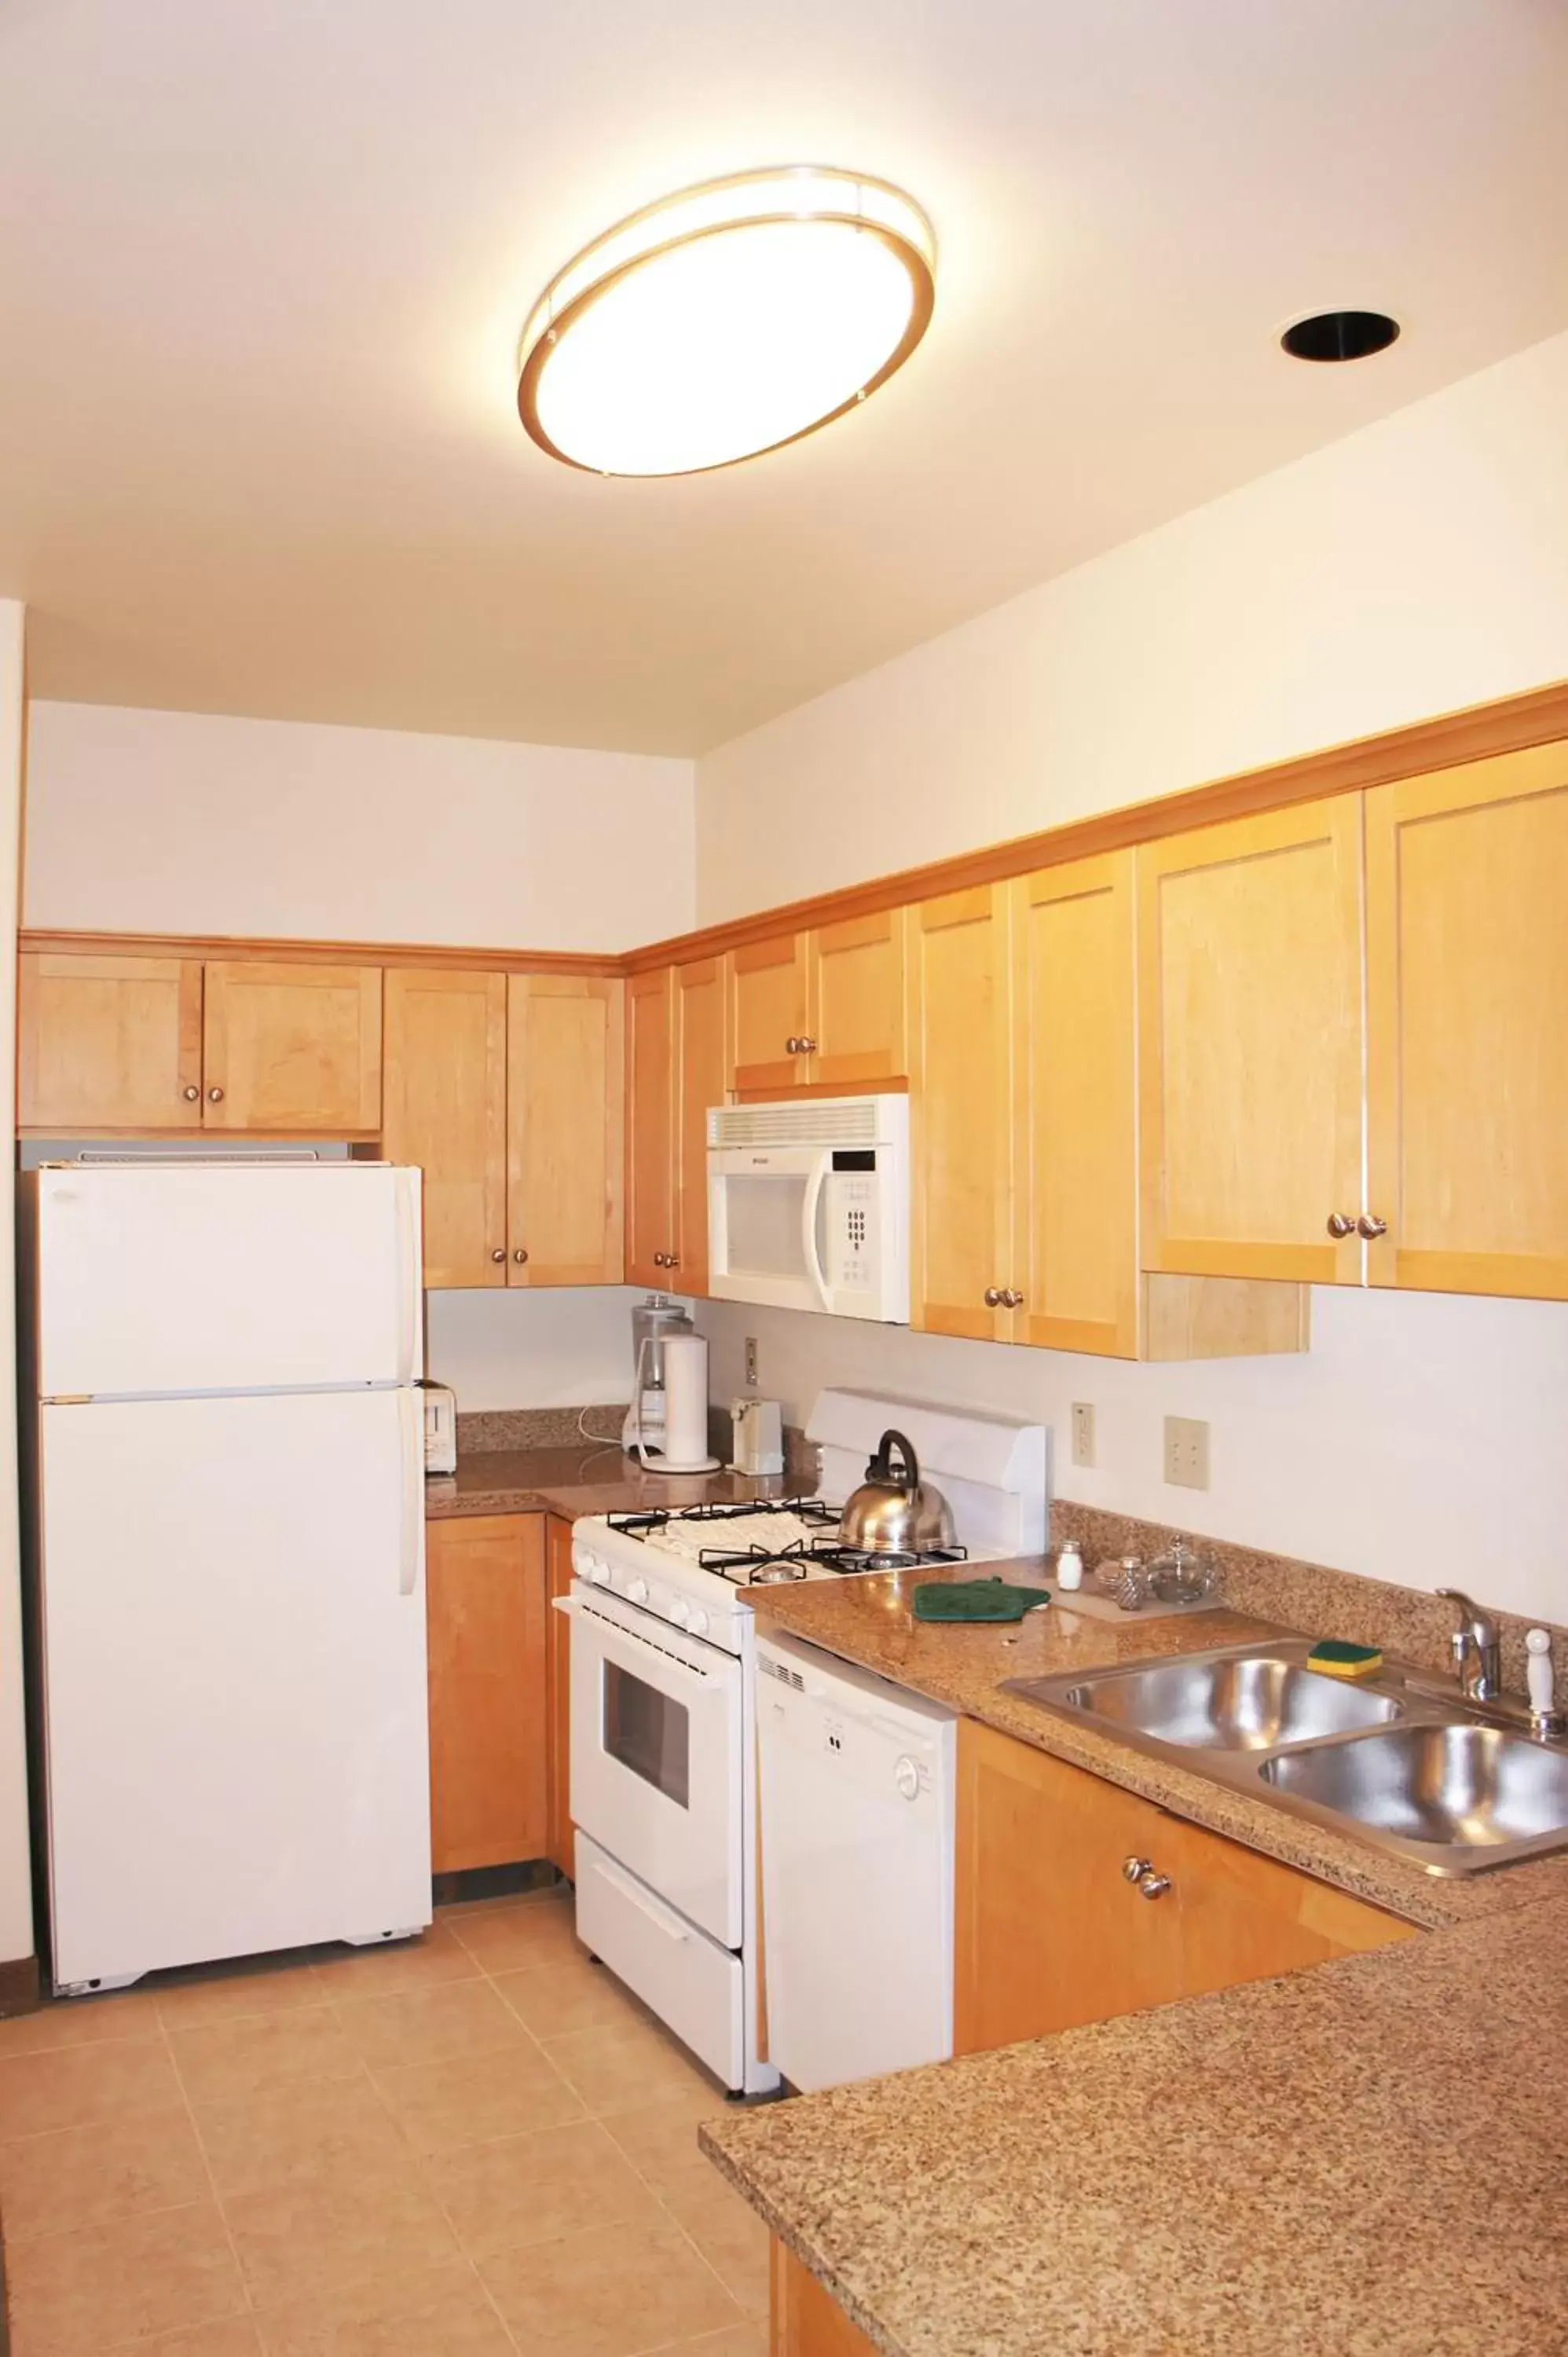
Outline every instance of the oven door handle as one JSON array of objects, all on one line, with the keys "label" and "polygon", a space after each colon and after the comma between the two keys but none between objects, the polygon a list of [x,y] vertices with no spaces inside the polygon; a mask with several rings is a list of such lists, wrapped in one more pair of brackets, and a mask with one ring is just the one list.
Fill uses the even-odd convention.
[{"label": "oven door handle", "polygon": [[830,1151],[825,1149],[815,1157],[803,1195],[801,1217],[801,1252],[811,1281],[823,1308],[831,1310],[832,1305],[827,1280],[817,1252],[816,1236],[817,1213],[829,1170],[831,1158]]},{"label": "oven door handle", "polygon": [[673,1943],[684,1943],[690,1937],[687,1926],[669,1910],[657,1905],[630,1877],[608,1861],[595,1860],[593,1871],[629,1903]]}]

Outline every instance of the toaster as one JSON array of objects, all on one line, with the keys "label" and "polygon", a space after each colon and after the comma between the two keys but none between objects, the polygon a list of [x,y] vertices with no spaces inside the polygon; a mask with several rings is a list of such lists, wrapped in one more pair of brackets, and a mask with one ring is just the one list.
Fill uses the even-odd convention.
[{"label": "toaster", "polygon": [[426,1383],[422,1386],[424,1407],[424,1469],[427,1476],[455,1473],[456,1464],[456,1399],[452,1389],[438,1383]]},{"label": "toaster", "polygon": [[746,1396],[732,1401],[733,1443],[730,1470],[752,1476],[782,1474],[785,1466],[780,1402]]}]

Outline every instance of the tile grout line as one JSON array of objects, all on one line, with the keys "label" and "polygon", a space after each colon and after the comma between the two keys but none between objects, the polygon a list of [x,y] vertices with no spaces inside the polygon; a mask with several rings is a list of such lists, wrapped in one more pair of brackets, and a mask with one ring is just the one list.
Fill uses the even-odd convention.
[{"label": "tile grout line", "polygon": [[243,2313],[249,2319],[254,2318],[255,2307],[228,2215],[218,2189],[191,2096],[160,2008],[157,2016],[159,2029],[208,2182],[210,2195],[231,2255],[239,2287],[245,2304]]}]

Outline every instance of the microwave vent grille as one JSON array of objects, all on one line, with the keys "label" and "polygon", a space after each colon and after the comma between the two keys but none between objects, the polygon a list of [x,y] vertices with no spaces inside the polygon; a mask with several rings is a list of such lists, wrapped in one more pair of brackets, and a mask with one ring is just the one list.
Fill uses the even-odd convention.
[{"label": "microwave vent grille", "polygon": [[878,1101],[873,1098],[737,1105],[711,1108],[708,1113],[708,1142],[711,1148],[794,1145],[833,1146],[875,1145],[881,1130]]}]

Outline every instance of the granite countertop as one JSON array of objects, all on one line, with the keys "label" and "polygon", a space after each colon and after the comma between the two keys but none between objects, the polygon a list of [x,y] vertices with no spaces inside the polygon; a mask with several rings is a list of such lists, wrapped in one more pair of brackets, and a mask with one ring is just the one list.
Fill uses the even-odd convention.
[{"label": "granite countertop", "polygon": [[1541,2357],[1568,2346],[1568,1900],[1556,1900],[1352,1959],[1033,2042],[714,2120],[701,2129],[703,2147],[886,2357]]},{"label": "granite countertop", "polygon": [[[1003,1694],[1002,1680],[1246,1641],[1278,1626],[1227,1609],[1155,1620],[1101,1621],[1058,1603],[1013,1627],[915,1623],[908,1599],[915,1574],[756,1592],[765,1620],[1424,1925],[1430,1935],[1367,1955],[992,2052],[712,2121],[700,2134],[710,2157],[887,2357],[1271,2357],[1291,2346],[1333,2357],[1514,2357],[1568,2348],[1563,2244],[1568,2229],[1568,1856],[1464,1879],[1435,1878]],[[1045,1562],[1010,1564],[1013,1579],[1040,1579]]]},{"label": "granite countertop", "polygon": [[645,1472],[614,1443],[581,1442],[564,1446],[460,1452],[456,1474],[426,1478],[426,1520],[542,1512],[571,1519],[610,1512],[783,1495],[787,1487],[782,1478],[759,1479],[726,1473],[667,1477]]}]

